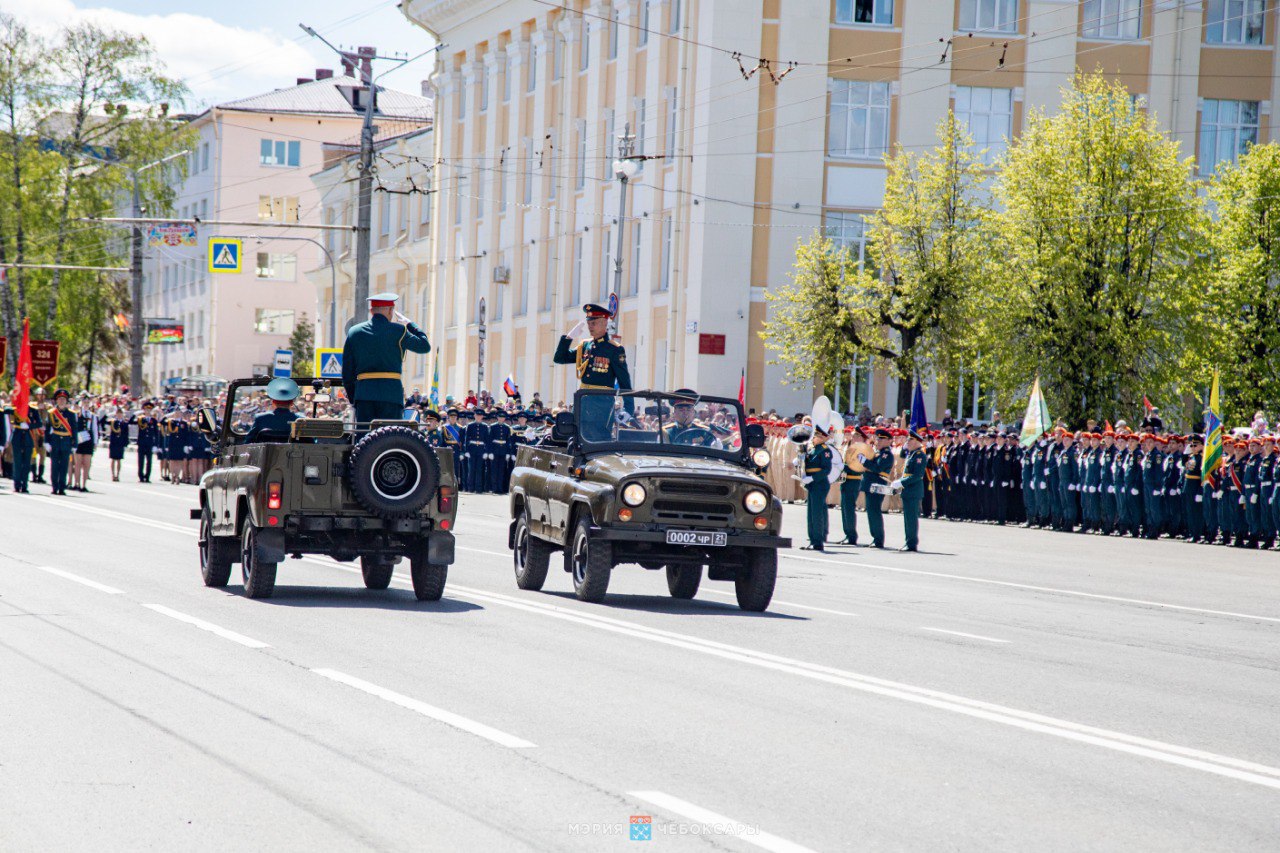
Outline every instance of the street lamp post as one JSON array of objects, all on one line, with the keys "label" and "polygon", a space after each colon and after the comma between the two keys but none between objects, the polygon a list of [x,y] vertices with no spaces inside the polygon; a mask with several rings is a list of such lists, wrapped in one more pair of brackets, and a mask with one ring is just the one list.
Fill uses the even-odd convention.
[{"label": "street lamp post", "polygon": [[[141,222],[132,227],[131,244],[131,289],[132,315],[130,343],[131,366],[130,377],[130,390],[133,395],[142,394],[143,370],[143,344],[145,331],[143,317],[143,251]],[[132,170],[132,199],[133,217],[138,218],[142,216],[139,185],[139,173],[167,163],[179,157],[186,156],[191,151],[183,150]]]},{"label": "street lamp post", "polygon": [[618,136],[618,158],[612,162],[614,173],[620,183],[620,193],[618,222],[618,237],[616,244],[614,271],[615,275],[614,293],[621,299],[622,288],[623,252],[625,225],[626,198],[628,183],[638,170],[637,162],[632,157],[632,144],[635,136],[630,133],[630,124],[626,123],[622,134]]}]

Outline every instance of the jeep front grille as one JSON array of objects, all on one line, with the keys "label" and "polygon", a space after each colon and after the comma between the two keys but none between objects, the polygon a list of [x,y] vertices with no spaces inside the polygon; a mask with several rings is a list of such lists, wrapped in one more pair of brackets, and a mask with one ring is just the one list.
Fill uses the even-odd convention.
[{"label": "jeep front grille", "polygon": [[727,484],[707,481],[687,480],[675,480],[667,481],[659,481],[658,488],[659,492],[666,494],[697,496],[706,496],[723,497],[730,495],[731,487]]},{"label": "jeep front grille", "polygon": [[687,524],[728,524],[732,521],[734,510],[733,505],[726,503],[706,503],[690,501],[656,500],[653,505],[653,520],[661,522]]}]

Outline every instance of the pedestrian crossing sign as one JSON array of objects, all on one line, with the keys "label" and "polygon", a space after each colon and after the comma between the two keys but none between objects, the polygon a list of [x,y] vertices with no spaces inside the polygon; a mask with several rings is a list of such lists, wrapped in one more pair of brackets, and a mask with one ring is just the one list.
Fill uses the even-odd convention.
[{"label": "pedestrian crossing sign", "polygon": [[209,241],[207,255],[209,273],[240,273],[242,269],[242,243],[240,239],[231,238],[211,237]]},{"label": "pedestrian crossing sign", "polygon": [[315,352],[315,377],[327,379],[342,379],[342,350],[338,348],[317,348]]}]

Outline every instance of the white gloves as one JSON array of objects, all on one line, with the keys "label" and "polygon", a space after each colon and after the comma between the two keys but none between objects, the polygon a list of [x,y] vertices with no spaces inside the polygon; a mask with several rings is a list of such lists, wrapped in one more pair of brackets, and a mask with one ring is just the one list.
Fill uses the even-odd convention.
[{"label": "white gloves", "polygon": [[52,449],[52,447],[51,443],[45,442],[44,446],[46,453],[51,453]]},{"label": "white gloves", "polygon": [[566,336],[573,340],[575,340],[583,336],[588,328],[585,320],[580,320],[577,324],[572,327]]},{"label": "white gloves", "polygon": [[812,476],[806,476],[801,479],[801,483],[806,485],[812,482],[813,480]]},{"label": "white gloves", "polygon": [[1139,490],[1135,488],[1131,488],[1130,490],[1131,494],[1132,495],[1136,496],[1140,494]]},{"label": "white gloves", "polygon": [[1203,498],[1204,497],[1200,494],[1196,494],[1194,497],[1195,502],[1197,503],[1201,503]]},{"label": "white gloves", "polygon": [[890,484],[893,489],[897,490],[903,488],[903,478],[898,478]]},{"label": "white gloves", "polygon": [[400,312],[397,309],[394,313],[394,319],[398,322],[407,325],[412,322],[407,316]]}]

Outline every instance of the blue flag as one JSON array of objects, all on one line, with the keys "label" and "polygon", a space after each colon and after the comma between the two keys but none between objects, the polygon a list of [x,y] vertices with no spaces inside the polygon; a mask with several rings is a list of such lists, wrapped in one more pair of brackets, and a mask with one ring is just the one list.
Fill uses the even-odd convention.
[{"label": "blue flag", "polygon": [[910,422],[909,426],[912,431],[921,430],[928,431],[928,421],[921,384],[917,378],[911,408]]}]

